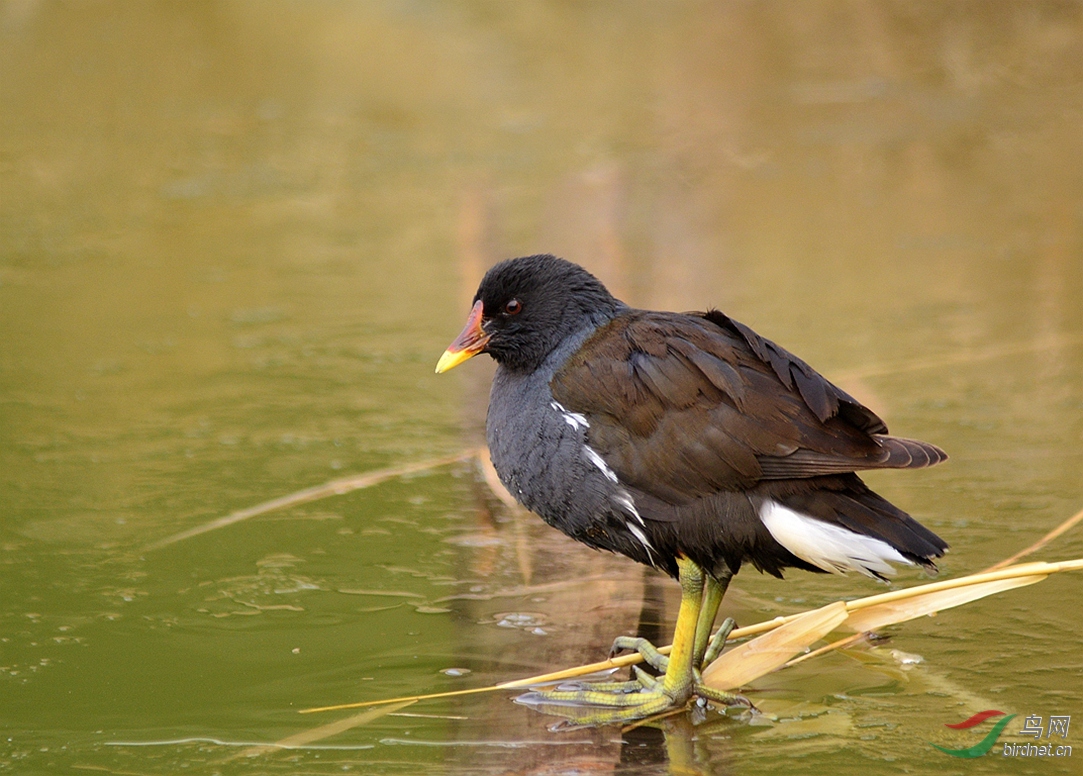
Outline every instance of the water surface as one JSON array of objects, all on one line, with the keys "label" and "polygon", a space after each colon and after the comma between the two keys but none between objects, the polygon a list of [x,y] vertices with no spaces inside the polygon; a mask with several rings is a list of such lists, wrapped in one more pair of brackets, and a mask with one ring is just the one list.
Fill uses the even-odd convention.
[{"label": "water surface", "polygon": [[[496,259],[547,250],[589,266],[630,304],[669,309],[718,307],[796,352],[884,416],[894,432],[939,443],[953,458],[936,470],[870,474],[868,481],[951,542],[945,575],[978,571],[1026,546],[1083,506],[1083,21],[1079,4],[619,3],[45,3],[11,0],[0,7],[0,773],[768,773],[795,766],[807,774],[960,773],[964,765],[929,746],[968,747],[984,734],[943,728],[987,707],[1024,715],[1075,715],[1066,743],[1083,743],[1083,622],[1078,615],[1080,579],[1064,576],[888,630],[891,641],[813,660],[749,687],[763,718],[674,718],[655,728],[551,733],[552,719],[511,703],[509,692],[417,704],[287,749],[257,749],[358,712],[299,717],[302,707],[485,685],[601,658],[614,635],[638,631],[668,642],[677,587],[625,560],[588,551],[494,498],[471,463],[452,464],[258,517],[152,549],[153,544],[229,513],[340,477],[452,456],[479,445],[490,366],[477,361],[437,378],[432,366],[463,321],[478,277]],[[869,581],[795,573],[782,582],[744,571],[723,606],[743,624],[885,589]],[[1011,773],[1072,773],[1067,760],[987,762]],[[1076,530],[1036,557],[1083,557],[1083,532]]]}]

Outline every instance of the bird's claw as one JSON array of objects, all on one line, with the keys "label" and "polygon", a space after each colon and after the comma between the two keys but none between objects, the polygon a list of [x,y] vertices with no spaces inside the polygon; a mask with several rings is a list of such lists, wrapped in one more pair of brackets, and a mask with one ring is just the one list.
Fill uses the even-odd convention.
[{"label": "bird's claw", "polygon": [[638,685],[638,689],[613,691],[594,686],[584,689],[569,691],[533,691],[515,698],[515,702],[534,707],[541,711],[567,718],[571,726],[598,726],[610,724],[621,724],[645,718],[687,704],[688,697],[681,699],[666,692],[659,681],[644,675],[649,681],[646,685],[637,680],[625,684]]},{"label": "bird's claw", "polygon": [[694,681],[691,685],[672,691],[665,690],[663,679],[653,677],[637,666],[632,666],[635,679],[625,682],[565,683],[552,690],[531,691],[516,698],[516,702],[536,708],[546,713],[567,717],[572,727],[584,727],[611,724],[622,724],[676,709],[686,705],[694,697],[706,702],[727,707],[742,707],[754,710],[753,704],[743,696],[708,687],[703,683],[698,668],[694,672]]},{"label": "bird's claw", "polygon": [[727,692],[708,687],[698,680],[694,687],[693,693],[697,697],[706,701],[728,707],[742,707],[754,711],[757,709],[749,699],[742,695]]},{"label": "bird's claw", "polygon": [[615,639],[609,653],[610,660],[622,651],[627,650],[638,652],[645,662],[657,671],[664,673],[667,669],[669,660],[667,656],[661,654],[655,646],[645,638],[637,637],[620,636]]},{"label": "bird's claw", "polygon": [[688,558],[678,555],[677,562],[682,593],[670,656],[665,656],[645,638],[619,637],[614,641],[610,656],[626,649],[637,651],[646,663],[663,675],[656,677],[633,665],[633,678],[630,682],[580,683],[560,685],[556,689],[532,691],[516,698],[517,702],[535,707],[542,712],[566,717],[574,727],[621,724],[687,708],[693,697],[705,703],[754,708],[746,698],[706,686],[703,682],[701,669],[720,653],[734,624],[732,619],[727,619],[712,638],[710,628],[729,577],[711,578],[705,583],[703,570]]}]

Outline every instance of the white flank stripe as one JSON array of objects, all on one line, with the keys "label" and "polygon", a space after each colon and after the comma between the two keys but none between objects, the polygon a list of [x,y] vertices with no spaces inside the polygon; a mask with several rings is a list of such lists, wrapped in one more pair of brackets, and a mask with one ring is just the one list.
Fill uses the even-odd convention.
[{"label": "white flank stripe", "polygon": [[589,424],[584,415],[566,410],[559,402],[553,401],[550,406],[557,411],[561,413],[563,418],[572,428],[577,430],[581,428],[584,429],[589,428]]},{"label": "white flank stripe", "polygon": [[634,501],[630,494],[623,490],[619,490],[612,498],[613,502],[627,510],[640,524],[645,526],[643,519],[636,508]]},{"label": "white flank stripe", "polygon": [[656,565],[653,551],[654,549],[641,530],[636,525],[629,523],[625,524],[628,529],[641,543],[647,551],[648,558],[652,565]]},{"label": "white flank stripe", "polygon": [[618,482],[617,476],[600,455],[588,445],[584,445],[584,450],[587,457],[597,468],[599,468],[606,477],[608,479],[614,483]]},{"label": "white flank stripe", "polygon": [[853,570],[874,577],[878,575],[892,575],[896,572],[889,562],[911,563],[885,541],[859,534],[800,513],[771,500],[766,500],[759,509],[759,517],[777,542],[798,557],[826,571],[840,573]]}]

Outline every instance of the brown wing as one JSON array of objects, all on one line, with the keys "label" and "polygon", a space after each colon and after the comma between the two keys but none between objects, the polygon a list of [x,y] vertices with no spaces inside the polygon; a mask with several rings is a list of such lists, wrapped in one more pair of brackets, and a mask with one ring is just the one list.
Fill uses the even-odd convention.
[{"label": "brown wing", "polygon": [[947,455],[931,444],[889,437],[884,421],[795,356],[718,312],[702,315],[634,311],[600,328],[551,380],[553,397],[569,410],[584,414],[589,421],[588,440],[623,482],[675,504],[721,490],[744,490],[761,480],[799,478],[877,468],[917,468],[941,462]]}]

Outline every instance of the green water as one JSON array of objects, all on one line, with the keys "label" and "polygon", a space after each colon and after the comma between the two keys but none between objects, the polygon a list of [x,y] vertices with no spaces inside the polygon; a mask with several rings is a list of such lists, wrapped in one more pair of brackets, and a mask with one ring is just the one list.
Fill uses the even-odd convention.
[{"label": "green water", "polygon": [[[13,0],[0,4],[0,773],[232,774],[773,773],[1074,773],[1071,759],[952,759],[930,746],[971,747],[993,724],[961,732],[942,727],[984,709],[1074,717],[1066,740],[1083,756],[1083,635],[1078,576],[1063,576],[891,629],[888,643],[815,659],[752,685],[762,719],[676,718],[657,728],[550,733],[552,719],[511,703],[509,692],[414,705],[288,749],[255,749],[359,712],[298,716],[308,706],[479,686],[600,658],[614,635],[639,629],[668,641],[676,587],[621,559],[589,552],[493,498],[471,464],[451,465],[256,517],[159,547],[151,545],[244,508],[344,476],[450,456],[479,444],[490,366],[477,361],[437,378],[432,366],[463,322],[477,278],[497,258],[549,250],[589,266],[629,303],[671,310],[717,306],[798,353],[882,414],[895,432],[941,444],[953,459],[932,471],[874,474],[869,482],[951,542],[946,575],[977,571],[1021,549],[1083,507],[1083,11],[1077,3],[440,3],[412,2],[52,3]],[[723,606],[743,624],[885,589],[869,581],[795,573],[782,582],[745,571]],[[1083,527],[1033,557],[1083,557]],[[1014,721],[1003,740],[1026,743]]]}]

